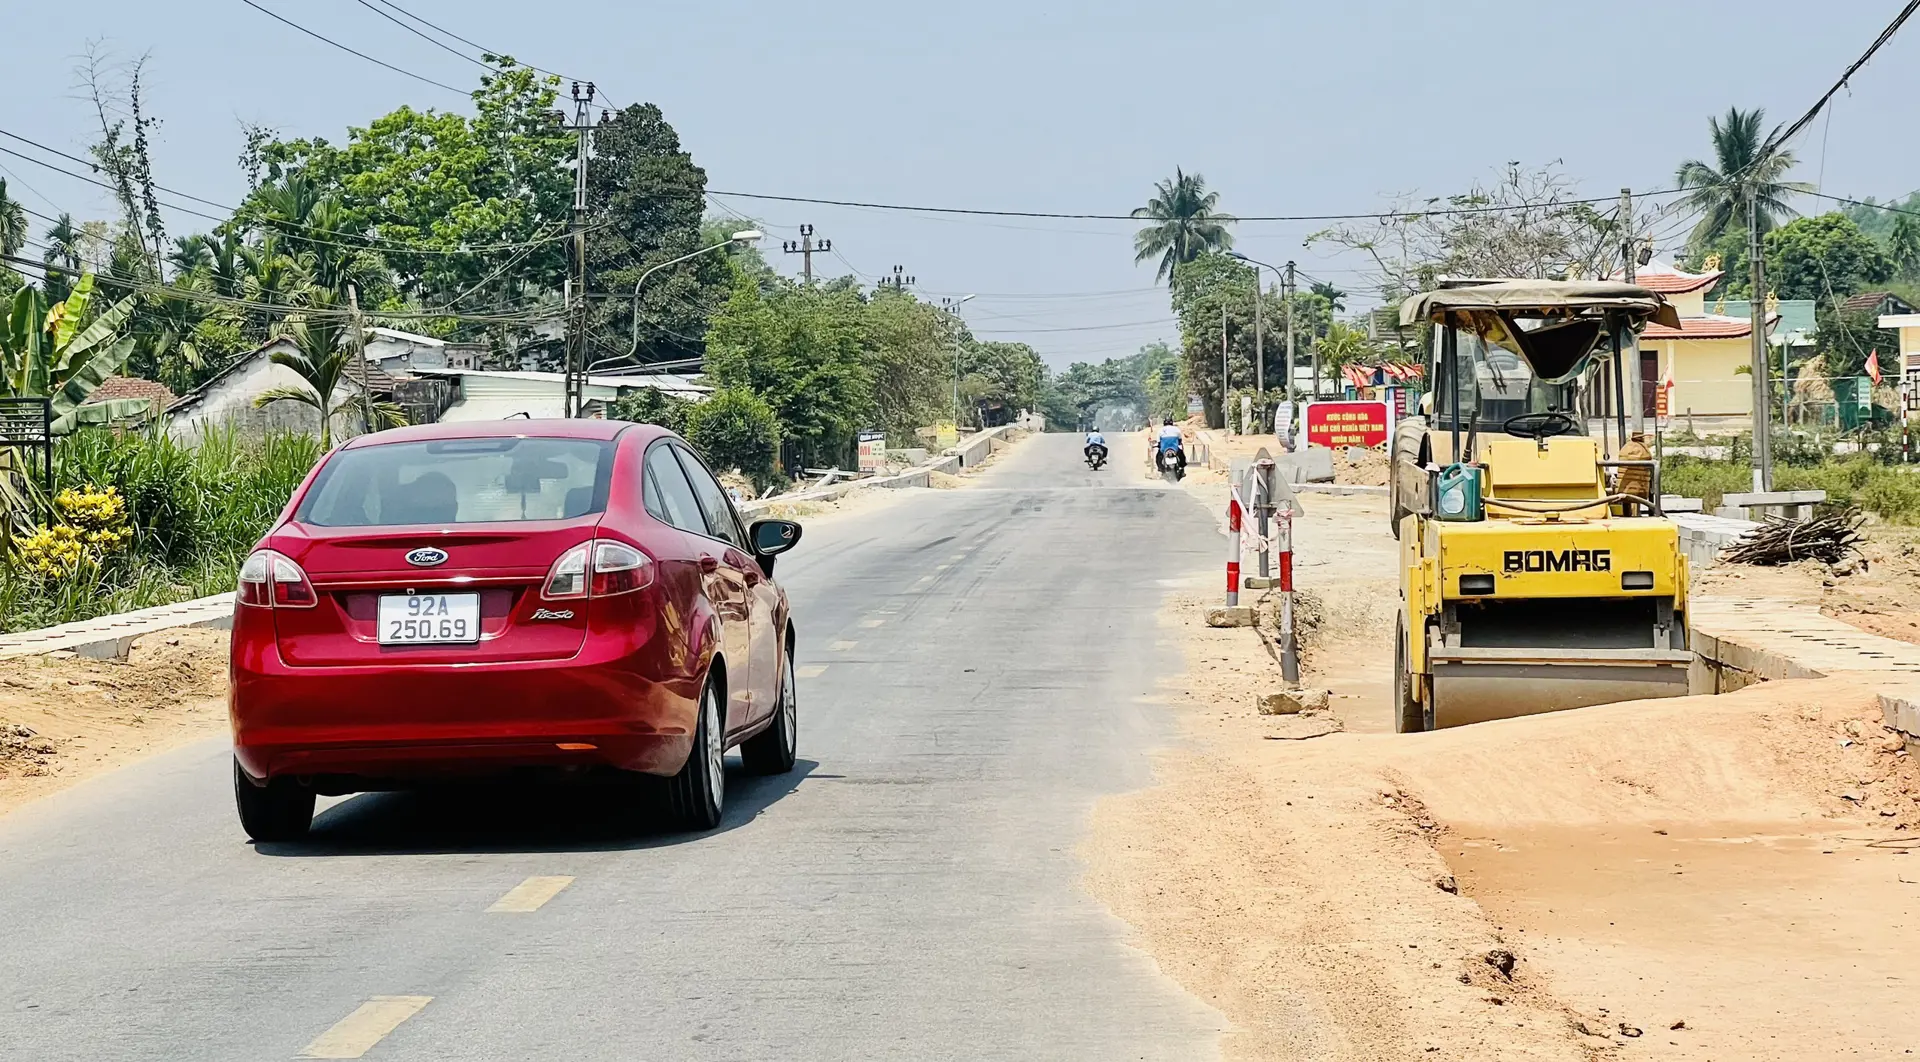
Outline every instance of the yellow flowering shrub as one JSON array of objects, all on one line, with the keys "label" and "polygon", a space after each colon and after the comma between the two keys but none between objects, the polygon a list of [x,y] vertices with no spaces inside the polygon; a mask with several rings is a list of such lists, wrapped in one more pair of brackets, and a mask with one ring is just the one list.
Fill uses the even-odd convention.
[{"label": "yellow flowering shrub", "polygon": [[43,526],[14,543],[18,562],[25,570],[46,577],[56,578],[71,575],[84,561],[95,565],[124,550],[132,542],[132,531],[126,526],[127,512],[125,501],[114,488],[89,486],[82,489],[63,489],[54,499],[55,522]]}]

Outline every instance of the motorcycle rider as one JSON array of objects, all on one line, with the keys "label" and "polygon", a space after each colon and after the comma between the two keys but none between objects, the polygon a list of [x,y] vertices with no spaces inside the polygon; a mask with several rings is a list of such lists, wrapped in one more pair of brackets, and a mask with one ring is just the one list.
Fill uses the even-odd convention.
[{"label": "motorcycle rider", "polygon": [[1098,447],[1103,458],[1107,451],[1104,436],[1096,427],[1087,431],[1083,447],[1083,455],[1091,465],[1095,448]]},{"label": "motorcycle rider", "polygon": [[1156,444],[1156,465],[1165,460],[1164,455],[1170,450],[1173,454],[1177,473],[1183,475],[1186,462],[1183,448],[1181,431],[1170,416],[1164,419]]}]

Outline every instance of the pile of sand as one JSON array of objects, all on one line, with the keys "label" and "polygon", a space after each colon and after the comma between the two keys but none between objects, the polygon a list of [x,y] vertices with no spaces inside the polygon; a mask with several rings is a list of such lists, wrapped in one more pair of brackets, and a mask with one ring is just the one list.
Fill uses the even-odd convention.
[{"label": "pile of sand", "polygon": [[1337,484],[1384,486],[1388,484],[1389,460],[1385,449],[1339,447],[1334,449],[1334,480]]},{"label": "pile of sand", "polygon": [[0,679],[0,812],[140,757],[223,729],[227,674],[227,631],[184,628],[148,635],[135,642],[127,662],[32,657],[8,659]]}]

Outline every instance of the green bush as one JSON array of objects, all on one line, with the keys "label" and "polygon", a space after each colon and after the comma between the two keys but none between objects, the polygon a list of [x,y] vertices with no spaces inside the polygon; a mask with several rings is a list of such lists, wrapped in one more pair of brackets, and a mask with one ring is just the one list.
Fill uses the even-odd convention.
[{"label": "green bush", "polygon": [[0,559],[0,629],[20,630],[194,598],[231,589],[239,563],[284,507],[291,494],[322,454],[311,436],[284,434],[249,439],[233,431],[210,431],[193,447],[175,440],[159,424],[134,433],[87,427],[61,439],[55,450],[55,487],[113,486],[125,500],[132,547],[109,563],[86,566],[67,578],[49,579],[28,573],[10,556]]},{"label": "green bush", "polygon": [[[1819,489],[1827,492],[1829,508],[1858,507],[1891,524],[1920,524],[1920,466],[1885,465],[1871,455],[1862,453],[1808,465],[1775,465],[1774,488],[1781,490]],[[1751,466],[1743,461],[1713,461],[1676,454],[1662,463],[1662,490],[1668,494],[1701,498],[1708,512],[1719,505],[1724,494],[1749,491],[1752,483]]]},{"label": "green bush", "polygon": [[770,405],[756,394],[744,388],[722,388],[688,411],[684,435],[710,465],[721,471],[736,469],[751,479],[758,488],[778,479],[777,462],[780,439],[780,425]]},{"label": "green bush", "polygon": [[688,414],[694,403],[651,388],[643,388],[618,398],[608,406],[607,415],[610,419],[657,425],[680,434],[685,434]]}]

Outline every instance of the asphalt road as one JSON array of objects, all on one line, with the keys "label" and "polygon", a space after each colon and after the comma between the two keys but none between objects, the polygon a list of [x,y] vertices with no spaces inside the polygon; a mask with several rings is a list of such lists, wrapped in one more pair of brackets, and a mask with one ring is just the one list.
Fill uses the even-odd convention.
[{"label": "asphalt road", "polygon": [[256,1060],[316,1055],[401,1060],[1205,1059],[1215,1056],[1221,1021],[1124,942],[1124,927],[1080,890],[1075,848],[1097,797],[1147,784],[1149,750],[1171,737],[1147,696],[1178,664],[1155,619],[1166,585],[1218,560],[1212,521],[1192,499],[1119,466],[1088,473],[1073,435],[1031,438],[965,489],[916,491],[876,510],[821,521],[779,569],[795,601],[801,672],[801,764],[792,776],[761,780],[730,771],[727,819],[712,834],[631,833],[591,793],[499,788],[484,793],[370,794],[327,803],[307,844],[251,847],[233,819],[225,743],[204,741],[59,794],[0,819],[0,1058],[29,1060]]}]

